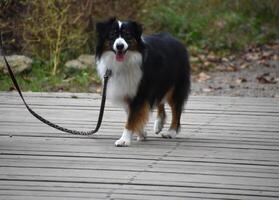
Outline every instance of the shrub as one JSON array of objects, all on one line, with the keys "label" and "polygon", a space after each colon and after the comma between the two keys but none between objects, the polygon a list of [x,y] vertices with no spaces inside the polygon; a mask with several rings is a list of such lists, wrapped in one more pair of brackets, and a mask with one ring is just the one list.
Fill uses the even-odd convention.
[{"label": "shrub", "polygon": [[[52,74],[56,74],[59,67],[64,61],[77,56],[82,53],[90,53],[94,52],[95,41],[94,30],[94,25],[96,21],[107,17],[116,15],[123,18],[137,18],[137,10],[144,4],[145,0],[126,1],[114,0],[85,0],[81,1],[77,0],[36,0],[32,1],[24,0],[5,0],[1,2],[1,7],[5,12],[0,15],[1,29],[5,29],[5,36],[9,50],[16,51],[20,51],[46,61],[51,68]],[[13,49],[11,44],[14,44]]]},{"label": "shrub", "polygon": [[275,0],[269,0],[265,1],[257,0],[193,0],[186,1],[182,0],[170,0],[163,3],[157,2],[157,6],[146,6],[147,14],[143,18],[145,22],[152,30],[152,32],[161,31],[166,31],[170,32],[175,36],[188,45],[194,45],[200,48],[208,48],[211,50],[238,50],[251,43],[263,43],[272,40],[279,36],[278,24],[279,22],[279,1]]}]

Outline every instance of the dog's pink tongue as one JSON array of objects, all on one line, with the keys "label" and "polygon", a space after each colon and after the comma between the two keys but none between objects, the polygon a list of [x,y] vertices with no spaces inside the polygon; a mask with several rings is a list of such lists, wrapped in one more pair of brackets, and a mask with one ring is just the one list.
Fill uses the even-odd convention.
[{"label": "dog's pink tongue", "polygon": [[124,60],[124,54],[122,53],[117,53],[116,56],[116,60],[119,62],[123,62]]}]

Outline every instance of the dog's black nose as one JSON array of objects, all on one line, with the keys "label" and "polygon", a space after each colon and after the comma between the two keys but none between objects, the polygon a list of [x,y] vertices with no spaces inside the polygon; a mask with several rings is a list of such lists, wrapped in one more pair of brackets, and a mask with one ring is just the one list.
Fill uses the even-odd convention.
[{"label": "dog's black nose", "polygon": [[116,45],[116,49],[120,51],[124,49],[124,45],[125,44],[119,43]]}]

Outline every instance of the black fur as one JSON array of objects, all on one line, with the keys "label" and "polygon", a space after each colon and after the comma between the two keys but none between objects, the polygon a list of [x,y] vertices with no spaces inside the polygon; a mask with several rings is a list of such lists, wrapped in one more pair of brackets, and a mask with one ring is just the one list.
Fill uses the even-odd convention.
[{"label": "black fur", "polygon": [[[134,21],[128,21],[124,22],[123,27],[119,32],[118,28],[118,24],[115,17],[114,17],[112,18],[111,18],[106,21],[97,23],[96,26],[97,35],[98,35],[97,43],[95,51],[97,59],[101,57],[101,55],[103,52],[103,46],[106,40],[108,40],[110,44],[111,48],[115,39],[120,35],[129,43],[130,39],[133,38],[137,41],[139,49],[137,49],[141,52],[143,52],[144,45],[141,39],[142,31],[142,26],[136,22]],[[130,36],[127,37],[127,35],[125,36],[123,32],[123,29],[131,31],[130,32]],[[110,51],[113,51],[112,47]]]},{"label": "black fur", "polygon": [[139,108],[144,101],[148,101],[151,107],[153,107],[163,100],[166,93],[173,87],[174,91],[173,93],[176,105],[177,113],[181,114],[183,110],[184,103],[187,99],[190,92],[190,66],[187,52],[184,46],[178,41],[169,34],[167,33],[160,33],[143,37],[144,43],[144,47],[145,51],[143,60],[144,60],[142,67],[143,73],[143,77],[136,96],[131,102],[131,107],[135,108]]},{"label": "black fur", "polygon": [[[187,99],[190,92],[190,66],[187,51],[183,44],[167,33],[162,33],[146,36],[142,36],[142,27],[137,22],[131,21],[125,21],[123,26],[132,34],[127,38],[123,34],[121,29],[119,34],[126,40],[129,41],[130,36],[138,42],[138,50],[143,56],[143,60],[141,68],[143,72],[143,75],[138,88],[136,96],[129,99],[129,113],[128,122],[136,120],[139,109],[140,110],[144,103],[148,102],[151,108],[157,106],[163,99],[168,91],[173,90],[172,96],[175,106],[175,110],[179,115],[177,127],[179,128],[180,122],[180,116],[183,110],[184,103]],[[114,28],[118,24],[114,17],[107,21],[97,24],[96,27],[98,34],[98,40],[96,48],[96,55],[97,59],[101,57],[104,50],[104,44],[107,39],[112,47],[111,42],[115,39],[113,34]]]}]

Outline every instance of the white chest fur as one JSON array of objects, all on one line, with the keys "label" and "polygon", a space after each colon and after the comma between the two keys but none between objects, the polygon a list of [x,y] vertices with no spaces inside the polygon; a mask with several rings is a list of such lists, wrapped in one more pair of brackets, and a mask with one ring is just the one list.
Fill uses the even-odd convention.
[{"label": "white chest fur", "polygon": [[112,69],[112,76],[108,83],[107,93],[107,97],[111,99],[115,103],[123,103],[125,97],[129,97],[132,98],[136,95],[138,87],[142,77],[142,72],[141,68],[142,62],[142,56],[139,52],[133,51],[129,51],[126,53],[124,61],[120,62],[116,61],[114,52],[108,51],[103,53],[101,57],[97,62],[97,69],[100,77],[103,77],[107,69]]}]

